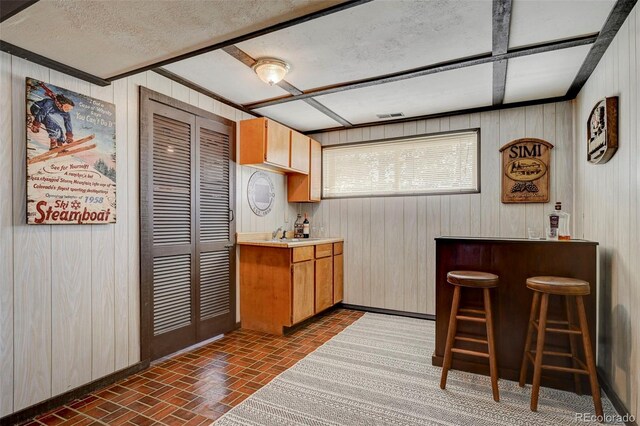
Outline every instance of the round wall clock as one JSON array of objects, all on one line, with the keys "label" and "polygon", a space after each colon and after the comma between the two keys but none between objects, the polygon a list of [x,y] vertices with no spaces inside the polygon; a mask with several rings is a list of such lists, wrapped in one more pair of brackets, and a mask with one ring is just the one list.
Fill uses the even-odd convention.
[{"label": "round wall clock", "polygon": [[250,207],[254,214],[258,216],[266,216],[271,211],[275,197],[275,188],[273,182],[267,173],[260,171],[253,173],[249,179],[247,191],[248,201]]}]

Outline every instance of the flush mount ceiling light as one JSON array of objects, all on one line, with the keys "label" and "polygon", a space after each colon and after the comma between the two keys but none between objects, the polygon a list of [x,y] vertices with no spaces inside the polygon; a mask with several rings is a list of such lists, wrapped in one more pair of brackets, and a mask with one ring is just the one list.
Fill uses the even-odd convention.
[{"label": "flush mount ceiling light", "polygon": [[270,85],[276,84],[282,80],[290,69],[290,65],[281,60],[273,58],[259,58],[252,67],[255,72],[262,81]]}]

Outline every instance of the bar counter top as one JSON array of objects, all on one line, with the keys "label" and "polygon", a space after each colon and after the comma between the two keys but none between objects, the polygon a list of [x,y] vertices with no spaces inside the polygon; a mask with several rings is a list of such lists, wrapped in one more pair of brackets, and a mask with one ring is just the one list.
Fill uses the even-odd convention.
[{"label": "bar counter top", "polygon": [[598,245],[598,243],[593,241],[579,239],[563,240],[532,239],[526,238],[489,237],[467,236],[442,236],[434,238],[436,241],[443,240],[449,241],[449,240],[477,242],[482,241],[488,242],[511,243],[547,243],[570,244],[579,244]]}]

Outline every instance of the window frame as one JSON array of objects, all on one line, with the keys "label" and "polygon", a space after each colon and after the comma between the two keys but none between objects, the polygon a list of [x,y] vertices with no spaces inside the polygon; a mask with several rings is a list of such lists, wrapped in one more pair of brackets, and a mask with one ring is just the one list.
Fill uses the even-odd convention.
[{"label": "window frame", "polygon": [[[481,193],[481,127],[474,127],[472,128],[451,130],[447,131],[435,132],[389,138],[376,139],[357,142],[342,143],[322,146],[321,189],[321,200],[350,199],[376,198],[399,197],[422,196],[457,195]],[[477,183],[476,190],[432,192],[434,191],[414,192],[401,192],[390,194],[349,195],[341,196],[326,196],[324,192],[324,153],[325,149],[330,150],[344,147],[360,145],[369,145],[387,143],[392,144],[396,142],[405,141],[426,137],[442,136],[460,133],[469,133],[471,132],[476,133],[477,141],[477,151],[476,155],[477,165],[476,175]]]}]

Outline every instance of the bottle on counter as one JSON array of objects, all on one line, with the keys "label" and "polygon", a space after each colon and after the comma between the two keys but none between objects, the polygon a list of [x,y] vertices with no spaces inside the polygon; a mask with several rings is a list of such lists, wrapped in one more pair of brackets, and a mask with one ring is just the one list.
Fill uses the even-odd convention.
[{"label": "bottle on counter", "polygon": [[305,212],[305,217],[303,223],[303,238],[309,238],[310,236],[310,223],[307,217],[307,215]]},{"label": "bottle on counter", "polygon": [[547,239],[552,240],[569,240],[571,239],[569,226],[570,216],[567,212],[562,211],[561,202],[556,202],[554,211],[547,215],[546,232]]},{"label": "bottle on counter", "polygon": [[298,212],[297,217],[297,218],[294,224],[294,238],[303,238],[303,224],[302,215]]}]

